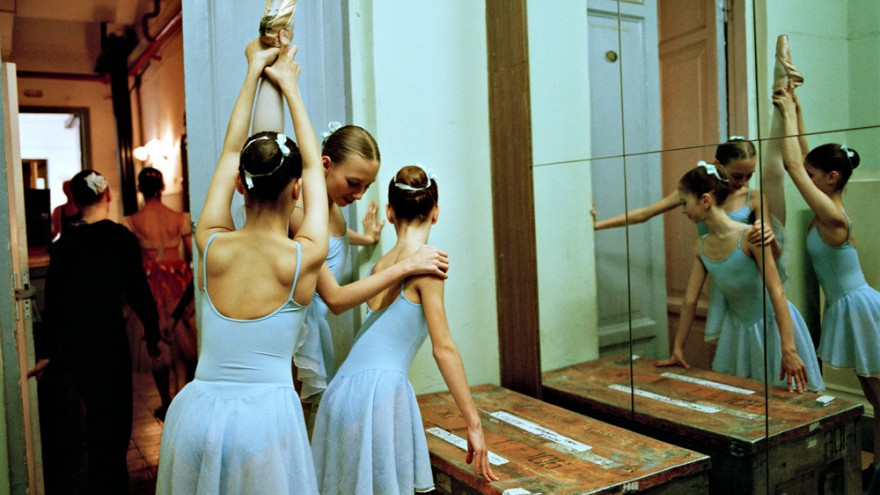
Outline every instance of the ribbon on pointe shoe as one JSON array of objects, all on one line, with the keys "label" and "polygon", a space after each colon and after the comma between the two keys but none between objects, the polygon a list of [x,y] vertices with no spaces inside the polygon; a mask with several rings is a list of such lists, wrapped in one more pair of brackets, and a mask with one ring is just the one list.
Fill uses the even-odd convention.
[{"label": "ribbon on pointe shoe", "polygon": [[261,40],[266,46],[278,47],[288,43],[293,39],[293,33],[294,15],[296,7],[296,0],[267,0],[265,10],[260,22],[259,29]]},{"label": "ribbon on pointe shoe", "polygon": [[794,65],[791,58],[787,35],[781,35],[777,37],[776,52],[776,60],[774,68],[774,89],[784,88],[790,91],[803,84],[804,78],[800,71]]}]

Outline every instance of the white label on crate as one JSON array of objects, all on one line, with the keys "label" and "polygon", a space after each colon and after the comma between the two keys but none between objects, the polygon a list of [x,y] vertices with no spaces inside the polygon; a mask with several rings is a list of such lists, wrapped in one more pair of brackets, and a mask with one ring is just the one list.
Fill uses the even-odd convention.
[{"label": "white label on crate", "polygon": [[[425,431],[467,452],[467,442],[466,440],[439,427],[431,427]],[[507,464],[508,460],[489,451],[489,460],[492,465],[500,465]]]},{"label": "white label on crate", "polygon": [[503,490],[502,495],[532,495],[531,492],[525,489],[521,488],[510,488],[510,489]]},{"label": "white label on crate", "polygon": [[630,394],[634,394],[643,397],[663,402],[685,408],[711,414],[717,413],[721,411],[721,409],[716,407],[702,405],[670,398],[665,396],[630,387],[626,387],[621,385],[611,384],[608,388]]},{"label": "white label on crate", "polygon": [[807,444],[807,448],[809,449],[814,448],[818,445],[818,441],[815,439],[810,439]]},{"label": "white label on crate", "polygon": [[664,372],[661,376],[706,386],[718,389],[732,392],[747,395],[751,395],[755,393],[755,391],[729,385],[712,381],[678,374],[669,372]]},{"label": "white label on crate", "polygon": [[591,449],[593,447],[581,443],[530,421],[518,417],[503,411],[497,411],[490,414],[491,416],[538,436],[572,449],[578,452],[583,452]]}]

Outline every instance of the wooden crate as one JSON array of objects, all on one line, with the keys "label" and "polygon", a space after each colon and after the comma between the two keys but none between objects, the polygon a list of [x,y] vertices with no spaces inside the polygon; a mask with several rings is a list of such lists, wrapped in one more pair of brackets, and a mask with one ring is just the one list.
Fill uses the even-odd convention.
[{"label": "wooden crate", "polygon": [[477,478],[472,466],[465,463],[465,450],[455,444],[466,445],[466,426],[450,393],[425,394],[418,397],[432,462],[438,492],[442,494],[502,494],[506,495],[549,494],[612,494],[635,493],[671,495],[708,493],[708,473],[710,462],[708,456],[662,442],[564,409],[494,385],[472,387],[472,393],[481,417],[485,438],[494,460],[493,470],[501,479],[491,484]]},{"label": "wooden crate", "polygon": [[656,368],[651,361],[614,357],[601,359],[543,373],[543,398],[548,401],[711,456],[710,490],[714,494],[783,494],[860,494],[860,447],[857,424],[863,409],[862,405],[836,399],[824,406],[819,400],[821,393],[793,394],[784,389],[773,387],[766,391],[762,382],[696,369]]}]

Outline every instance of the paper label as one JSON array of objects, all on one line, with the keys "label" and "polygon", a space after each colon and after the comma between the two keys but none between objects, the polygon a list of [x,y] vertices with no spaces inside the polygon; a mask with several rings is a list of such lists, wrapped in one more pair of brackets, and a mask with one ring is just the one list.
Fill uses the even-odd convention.
[{"label": "paper label", "polygon": [[[425,431],[467,452],[467,442],[466,440],[439,427],[431,427]],[[500,465],[507,464],[508,460],[491,452],[488,453],[489,460],[492,465]]]},{"label": "paper label", "polygon": [[708,380],[696,378],[669,372],[661,373],[661,376],[682,381],[698,384],[718,389],[732,392],[747,395],[751,395],[755,394],[755,391]]},{"label": "paper label", "polygon": [[591,449],[592,447],[581,443],[530,421],[513,415],[503,411],[498,411],[489,414],[498,419],[528,432],[579,452],[583,452]]},{"label": "paper label", "polygon": [[671,398],[650,392],[614,384],[609,386],[611,389],[655,400],[693,410],[706,413],[712,414],[720,412],[721,408],[696,404]]}]

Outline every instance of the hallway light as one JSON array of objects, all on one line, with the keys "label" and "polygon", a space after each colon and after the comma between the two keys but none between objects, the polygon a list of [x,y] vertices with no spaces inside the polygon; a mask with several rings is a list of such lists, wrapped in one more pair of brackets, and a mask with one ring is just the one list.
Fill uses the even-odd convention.
[{"label": "hallway light", "polygon": [[154,138],[148,142],[143,146],[138,147],[133,150],[133,154],[135,158],[141,161],[163,162],[167,161],[170,154],[170,146],[159,140]]}]

